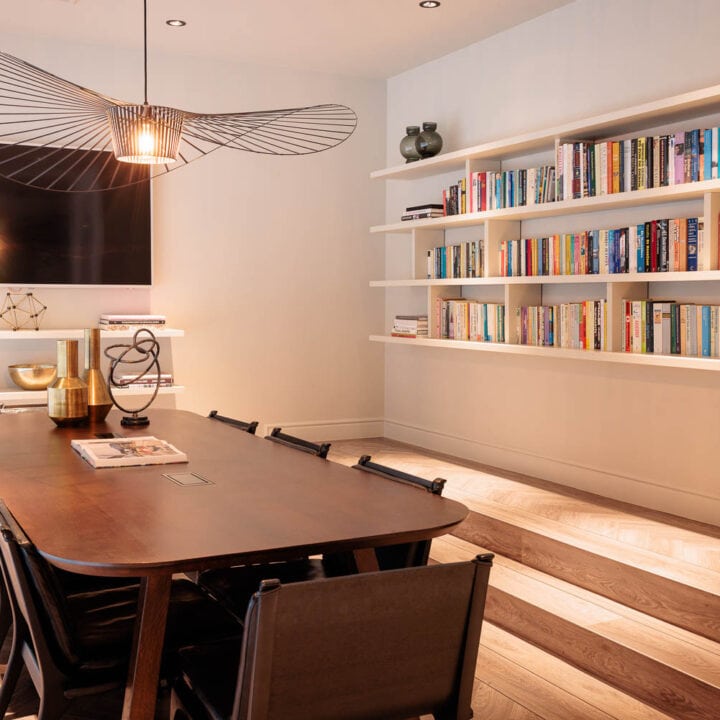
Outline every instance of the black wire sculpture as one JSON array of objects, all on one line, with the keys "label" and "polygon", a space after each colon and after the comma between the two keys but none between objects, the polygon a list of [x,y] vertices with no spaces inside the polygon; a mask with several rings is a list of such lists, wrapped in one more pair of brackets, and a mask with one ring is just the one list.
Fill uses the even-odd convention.
[{"label": "black wire sculpture", "polygon": [[[222,147],[272,155],[301,155],[315,153],[337,146],[352,134],[358,124],[354,110],[342,105],[328,104],[286,109],[222,114],[203,114],[147,104],[147,5],[145,1],[145,103],[141,105],[120,101],[72,83],[4,52],[0,52],[0,176],[36,188],[59,191],[102,191],[140,182],[183,166]],[[128,138],[127,129],[140,121],[150,123],[159,135],[177,135],[177,155],[165,163],[146,165],[122,162],[115,155],[119,139]]]},{"label": "black wire sculpture", "polygon": [[[104,351],[105,356],[111,360],[108,375],[108,389],[113,403],[118,409],[128,414],[121,419],[121,425],[136,427],[149,425],[149,417],[139,415],[150,406],[157,396],[161,382],[161,372],[158,358],[160,350],[159,344],[155,336],[149,329],[141,328],[134,333],[131,344],[116,344],[108,346]],[[113,388],[124,388],[141,383],[145,385],[154,380],[154,385],[151,397],[143,406],[133,410],[127,409],[120,404],[113,393]],[[116,373],[118,366],[124,364],[138,364],[145,363],[144,367],[132,377],[117,378]],[[114,354],[116,350],[120,350],[119,354]]]}]

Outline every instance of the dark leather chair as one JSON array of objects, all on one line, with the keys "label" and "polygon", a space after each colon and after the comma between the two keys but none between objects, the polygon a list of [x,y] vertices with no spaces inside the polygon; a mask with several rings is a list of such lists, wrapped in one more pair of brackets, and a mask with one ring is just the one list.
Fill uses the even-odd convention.
[{"label": "dark leather chair", "polygon": [[217,410],[213,410],[209,413],[208,418],[214,419],[225,423],[251,434],[255,435],[259,422],[255,421],[248,422],[239,420],[225,416],[219,414]]},{"label": "dark leather chair", "polygon": [[[431,539],[416,542],[395,545],[376,548],[376,555],[379,568],[383,570],[426,565],[429,558]],[[440,478],[431,481],[387,466],[372,462],[371,455],[363,455],[353,467],[375,474],[393,481],[402,482],[424,490],[438,496],[442,495],[447,480]]]},{"label": "dark leather chair", "polygon": [[[124,684],[126,680],[138,600],[138,584],[118,582],[104,586],[78,582],[71,594],[64,594],[60,573],[43,558],[0,499],[0,567],[12,614],[13,636],[7,667],[0,690],[0,718],[5,716],[22,667],[26,666],[40,699],[38,720],[52,720],[61,717],[72,698],[78,695],[99,692]],[[165,644],[170,651],[197,642],[213,641],[223,637],[241,636],[241,626],[216,602],[188,580],[173,581]],[[164,670],[171,672],[169,664]]]},{"label": "dark leather chair", "polygon": [[[241,621],[244,616],[248,602],[262,580],[268,578],[276,578],[283,584],[354,574],[359,571],[352,551],[326,554],[321,558],[305,558],[284,562],[208,570],[200,574],[196,581],[217,598]],[[377,547],[375,553],[380,570],[397,569],[424,565],[428,562],[431,540]],[[446,481],[442,478],[430,481],[371,461],[371,456],[363,455],[354,467],[383,477],[389,480],[403,482],[428,491],[436,495],[441,495]]]},{"label": "dark leather chair", "polygon": [[472,717],[471,698],[492,555],[483,555],[473,561],[363,574],[284,586],[275,580],[264,580],[248,607],[243,644],[225,642],[180,651],[180,675],[173,687],[170,720],[403,720],[431,713],[436,720],[467,720]]},{"label": "dark leather chair", "polygon": [[317,444],[282,432],[281,427],[275,427],[265,439],[288,446],[301,451],[326,459],[332,443],[327,443]]},{"label": "dark leather chair", "polygon": [[[321,578],[327,573],[320,560],[312,559],[308,557],[299,557],[291,560],[274,563],[264,563],[203,571],[194,579],[215,597],[219,599],[236,618],[241,622],[250,599],[262,579],[269,577],[279,578],[283,583],[288,583]],[[265,439],[325,459],[330,448],[330,443],[316,444],[294,436],[283,433],[279,427],[275,427]]]}]

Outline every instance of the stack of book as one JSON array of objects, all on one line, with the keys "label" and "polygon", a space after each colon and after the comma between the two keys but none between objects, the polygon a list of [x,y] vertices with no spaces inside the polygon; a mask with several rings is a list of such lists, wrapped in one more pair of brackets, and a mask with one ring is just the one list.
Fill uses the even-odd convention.
[{"label": "stack of book", "polygon": [[[154,388],[156,384],[157,375],[154,371],[150,371],[147,375],[140,377],[137,381],[133,382],[137,376],[137,374],[128,373],[115,376],[115,382],[112,387],[128,387],[131,385],[134,387],[149,387]],[[169,387],[173,385],[173,375],[170,373],[160,373],[160,387]]]},{"label": "stack of book", "polygon": [[397,337],[413,338],[422,337],[428,337],[428,319],[427,315],[397,315],[394,319],[391,335]]},{"label": "stack of book", "polygon": [[444,216],[443,203],[426,203],[419,205],[411,206],[407,207],[405,212],[401,217],[401,221],[424,219]]},{"label": "stack of book", "polygon": [[145,327],[152,329],[164,329],[167,318],[163,315],[151,314],[112,314],[104,313],[100,315],[99,326],[102,330],[130,330]]}]

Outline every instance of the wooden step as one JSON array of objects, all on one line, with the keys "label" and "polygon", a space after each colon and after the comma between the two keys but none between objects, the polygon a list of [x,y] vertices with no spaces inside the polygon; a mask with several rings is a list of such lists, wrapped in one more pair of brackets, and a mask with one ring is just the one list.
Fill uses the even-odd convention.
[{"label": "wooden step", "polygon": [[443,562],[467,559],[488,550],[496,553],[482,637],[474,706],[476,716],[492,720],[575,720],[616,717],[620,720],[669,717],[679,720],[720,719],[720,645],[720,528],[620,502],[533,478],[380,438],[334,442],[330,458],[351,465],[361,454],[371,454],[375,461],[427,478],[446,477],[445,496],[463,501],[472,512],[454,534],[434,540],[430,559]]},{"label": "wooden step", "polygon": [[[485,616],[487,623],[504,629],[622,691],[678,720],[693,720],[717,718],[720,705],[720,644],[668,624],[501,556],[496,556],[489,589]],[[468,559],[486,549],[451,536],[434,540],[431,555],[433,561],[446,562]]]},{"label": "wooden step", "polygon": [[483,626],[477,666],[473,703],[476,717],[486,720],[611,720],[668,720],[672,717],[606,684],[587,673],[486,621]]},{"label": "wooden step", "polygon": [[720,573],[710,569],[606,537],[511,506],[480,498],[464,489],[449,488],[446,494],[465,503],[471,510],[469,517],[453,533],[457,537],[592,591],[715,641],[720,641]]},{"label": "wooden step", "polygon": [[[673,720],[670,716],[614,688],[556,657],[486,621],[483,626],[473,691],[474,717],[484,720]],[[432,716],[422,716],[421,720],[432,720]]]}]

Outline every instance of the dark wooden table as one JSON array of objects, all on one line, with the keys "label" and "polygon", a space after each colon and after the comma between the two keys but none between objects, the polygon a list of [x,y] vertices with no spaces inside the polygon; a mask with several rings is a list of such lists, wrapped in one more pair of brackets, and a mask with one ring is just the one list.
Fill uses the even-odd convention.
[{"label": "dark wooden table", "polygon": [[[41,553],[54,565],[79,573],[109,576],[142,576],[141,594],[131,667],[126,691],[123,718],[151,720],[154,715],[159,668],[172,573],[339,550],[354,550],[367,569],[373,569],[371,547],[441,536],[464,519],[468,511],[462,504],[294,450],[189,412],[173,410],[150,411],[151,425],[142,429],[121,428],[117,411],[111,412],[106,423],[82,428],[57,428],[43,412],[0,416],[0,494]],[[152,435],[172,443],[187,454],[189,463],[94,470],[70,448],[70,440],[112,432],[128,436]],[[207,480],[209,484],[180,486],[163,475],[177,472],[194,472]]]}]

